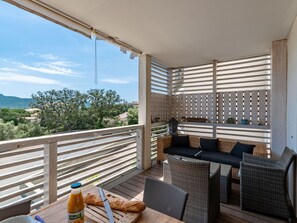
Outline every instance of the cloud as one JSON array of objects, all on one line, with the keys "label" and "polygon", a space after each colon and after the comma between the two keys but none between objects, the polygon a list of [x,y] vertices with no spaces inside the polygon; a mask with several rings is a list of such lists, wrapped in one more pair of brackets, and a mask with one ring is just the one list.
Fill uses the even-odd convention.
[{"label": "cloud", "polygon": [[133,82],[136,82],[137,80],[137,78],[132,76],[126,76],[124,79],[120,78],[106,78],[99,80],[102,82],[114,84],[121,84],[119,85],[129,84]]},{"label": "cloud", "polygon": [[3,67],[5,68],[0,68],[0,71],[10,72],[14,72],[18,70],[14,68],[9,68]]},{"label": "cloud", "polygon": [[59,58],[60,57],[50,54],[42,54],[38,56],[41,58],[47,60],[58,60]]},{"label": "cloud", "polygon": [[64,86],[64,84],[58,81],[51,79],[38,77],[30,75],[25,75],[17,73],[9,72],[0,72],[0,81],[15,82],[27,83],[34,84],[53,85],[57,85]]},{"label": "cloud", "polygon": [[68,68],[67,68],[60,66],[56,66],[49,64],[43,63],[36,66],[31,66],[24,64],[19,64],[19,68],[27,70],[35,71],[48,74],[52,74],[68,76],[77,76],[74,71]]},{"label": "cloud", "polygon": [[[37,62],[32,64],[26,64],[15,60],[3,58],[0,58],[0,62],[5,63],[5,64],[8,68],[5,69],[13,69],[9,66],[13,66],[14,71],[21,70],[26,70],[33,71],[46,74],[54,75],[58,75],[74,77],[82,77],[76,73],[72,68],[80,66],[79,64],[73,63],[69,61],[61,60],[46,60],[41,62]],[[52,55],[45,56],[52,59],[59,58]],[[36,55],[35,53],[29,52],[28,55]]]},{"label": "cloud", "polygon": [[28,52],[27,55],[30,56],[36,56],[43,59],[48,60],[58,60],[59,58],[59,57],[52,54],[39,54],[32,52]]},{"label": "cloud", "polygon": [[107,79],[101,79],[101,82],[116,84],[128,84],[132,82],[128,80],[126,80],[113,78],[109,78]]}]

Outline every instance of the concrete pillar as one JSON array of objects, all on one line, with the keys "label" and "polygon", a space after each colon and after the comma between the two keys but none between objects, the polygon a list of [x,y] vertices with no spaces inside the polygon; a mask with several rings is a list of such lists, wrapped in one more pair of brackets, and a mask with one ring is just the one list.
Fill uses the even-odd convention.
[{"label": "concrete pillar", "polygon": [[272,65],[271,69],[272,73],[272,78],[271,101],[271,150],[273,158],[278,158],[282,153],[286,145],[287,134],[286,136],[287,128],[286,122],[287,116],[287,55],[287,40],[272,41]]},{"label": "concrete pillar", "polygon": [[138,119],[139,124],[144,125],[142,145],[142,168],[145,169],[149,168],[151,165],[151,56],[147,55],[141,55],[139,58],[139,108]]}]

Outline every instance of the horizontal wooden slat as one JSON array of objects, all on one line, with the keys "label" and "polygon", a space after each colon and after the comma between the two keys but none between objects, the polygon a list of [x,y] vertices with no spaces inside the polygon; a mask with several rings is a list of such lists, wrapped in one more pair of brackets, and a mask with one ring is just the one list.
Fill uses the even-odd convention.
[{"label": "horizontal wooden slat", "polygon": [[[116,142],[120,142],[126,140],[136,139],[136,135],[134,136],[129,136],[117,139],[113,139],[112,137],[111,141],[101,142],[88,146],[80,147],[76,148],[72,148],[66,151],[58,152],[58,156],[59,156],[75,152],[79,152],[90,149],[91,148],[102,147],[100,146],[108,145],[112,144]],[[109,138],[111,138],[110,135]]]},{"label": "horizontal wooden slat", "polygon": [[[97,153],[101,151],[93,151],[91,152],[87,152],[83,154],[76,155],[68,158],[58,160],[57,164],[58,163],[59,164],[75,160],[79,158],[81,159],[82,158],[87,157],[89,156],[99,154]],[[116,148],[120,146],[125,146],[129,145],[133,143],[137,143],[134,141],[129,141],[124,143],[118,144],[117,144],[108,148],[108,150],[111,150]]]},{"label": "horizontal wooden slat", "polygon": [[168,78],[168,77],[167,73],[162,73],[155,70],[153,70],[157,68],[152,68],[152,72],[151,70],[152,74],[154,74],[156,76],[160,76],[166,79]]},{"label": "horizontal wooden slat", "polygon": [[46,136],[35,137],[29,138],[12,140],[8,141],[0,142],[0,152],[12,150],[21,148],[29,146],[33,146],[43,144],[47,144],[55,142],[62,141],[70,140],[80,138],[97,136],[97,135],[101,134],[116,133],[131,130],[140,129],[144,127],[141,125],[129,125],[131,126],[118,127],[108,128],[97,130],[91,130],[76,132],[57,134]]},{"label": "horizontal wooden slat", "polygon": [[168,89],[168,87],[161,85],[153,83],[150,85],[155,88],[156,88],[156,87],[161,89],[162,90],[167,91]]},{"label": "horizontal wooden slat", "polygon": [[218,68],[220,66],[226,66],[235,64],[239,64],[251,62],[258,60],[262,61],[263,60],[270,60],[271,56],[268,54],[264,55],[257,56],[241,59],[230,60],[222,61],[217,64]]},{"label": "horizontal wooden slat", "polygon": [[15,192],[10,193],[3,195],[5,196],[0,197],[0,202],[3,202],[4,201],[18,196],[29,192],[39,188],[42,188],[44,183],[42,182],[37,184],[36,184],[33,186],[28,187],[26,188],[20,189]]},{"label": "horizontal wooden slat", "polygon": [[168,82],[167,78],[162,78],[164,77],[157,76],[153,74],[151,76],[152,80],[156,79],[164,82],[165,83],[167,83]]},{"label": "horizontal wooden slat", "polygon": [[18,156],[21,155],[25,154],[34,153],[38,152],[43,151],[43,146],[40,146],[36,148],[30,148],[32,147],[28,148],[20,149],[14,151],[2,152],[1,154],[1,158],[10,157],[18,155]]},{"label": "horizontal wooden slat", "polygon": [[3,169],[16,166],[20,166],[19,165],[31,163],[43,160],[45,158],[42,156],[37,156],[39,157],[28,158],[30,159],[25,159],[17,161],[11,162],[4,164],[0,164],[0,169]]},{"label": "horizontal wooden slat", "polygon": [[[225,73],[223,74],[217,73],[217,78],[220,79],[223,77],[232,76],[246,74],[251,74],[252,76],[251,71],[243,71],[241,72],[235,72]],[[252,74],[253,73],[264,72],[269,72],[265,75],[270,75],[270,69],[266,68],[265,69],[253,70]]]},{"label": "horizontal wooden slat", "polygon": [[43,169],[43,164],[41,165],[37,165],[32,167],[26,168],[23,169],[10,172],[0,175],[0,180],[2,180],[13,177],[18,176],[23,174],[28,173],[39,170]]},{"label": "horizontal wooden slat", "polygon": [[27,179],[19,180],[16,182],[9,183],[2,186],[0,186],[0,191],[3,191],[14,187],[19,186],[25,183],[41,179],[43,178],[43,175],[39,174],[38,175],[34,176],[36,175],[32,176],[25,178]]},{"label": "horizontal wooden slat", "polygon": [[[135,151],[131,151],[131,150],[135,150],[136,147],[129,147],[131,148],[124,149],[120,151],[120,153],[119,155],[119,151],[115,152],[105,155],[94,158],[90,160],[85,160],[89,162],[84,162],[90,166],[86,167],[81,166],[79,169],[66,174],[62,174],[62,175],[59,174],[58,179],[59,180],[63,179],[64,177],[68,177],[72,175],[70,174],[75,174],[83,172],[90,169],[104,165],[110,162],[118,160],[119,158],[123,158],[127,155],[135,154]],[[92,165],[90,165],[90,163],[94,163],[95,161],[99,161],[105,159],[103,158],[107,158],[111,157],[113,156],[115,157],[104,161],[101,161],[101,163]],[[67,166],[68,168],[66,169],[74,169],[74,165],[69,165]],[[61,169],[58,169],[58,173],[60,173],[62,172]]]},{"label": "horizontal wooden slat", "polygon": [[163,90],[155,88],[152,87],[151,90],[152,90],[165,93],[167,94],[168,92],[165,90]]}]

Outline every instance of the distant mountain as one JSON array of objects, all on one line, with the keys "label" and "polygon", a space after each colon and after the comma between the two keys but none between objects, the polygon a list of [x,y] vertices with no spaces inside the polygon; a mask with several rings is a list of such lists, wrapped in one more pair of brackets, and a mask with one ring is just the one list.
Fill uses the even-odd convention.
[{"label": "distant mountain", "polygon": [[0,108],[29,108],[29,104],[33,101],[32,100],[31,98],[22,98],[11,96],[6,96],[2,94],[0,94]]}]

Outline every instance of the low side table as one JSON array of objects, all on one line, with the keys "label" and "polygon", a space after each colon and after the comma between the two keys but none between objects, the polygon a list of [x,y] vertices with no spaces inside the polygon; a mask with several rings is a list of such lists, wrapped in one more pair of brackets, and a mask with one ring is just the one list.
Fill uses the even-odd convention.
[{"label": "low side table", "polygon": [[[220,180],[220,201],[223,203],[227,203],[229,202],[229,198],[231,193],[231,189],[232,171],[231,172],[232,166],[230,165],[220,164],[218,163],[210,162],[210,172],[218,166],[216,165],[221,165]],[[171,174],[169,165],[167,160],[166,159],[163,163],[163,178],[165,182],[170,183],[171,183]],[[196,159],[186,158],[185,159],[197,162],[199,162],[200,161]]]},{"label": "low side table", "polygon": [[164,160],[166,161],[163,161],[163,177],[164,181],[171,184],[171,174],[168,162],[168,160]]},{"label": "low side table", "polygon": [[[229,199],[232,189],[232,184],[231,180],[232,180],[232,165],[220,164],[221,168],[220,177],[220,201],[223,203],[229,203]],[[218,163],[210,162],[210,172],[216,165],[220,165]]]}]

